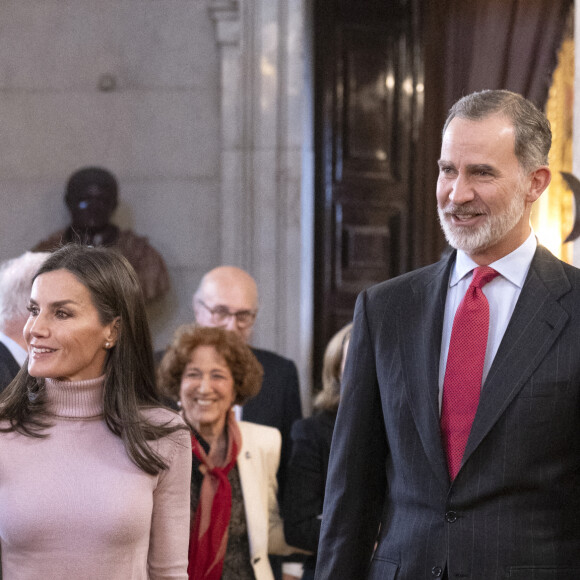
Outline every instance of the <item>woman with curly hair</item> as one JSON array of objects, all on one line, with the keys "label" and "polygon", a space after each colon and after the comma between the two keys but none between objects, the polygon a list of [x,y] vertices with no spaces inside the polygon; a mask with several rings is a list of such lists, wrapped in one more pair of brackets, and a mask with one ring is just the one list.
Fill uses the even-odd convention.
[{"label": "woman with curly hair", "polygon": [[186,580],[189,521],[189,481],[191,465],[191,446],[188,430],[178,414],[161,407],[155,381],[152,348],[142,291],[135,272],[124,257],[108,249],[69,244],[49,256],[35,274],[28,303],[29,317],[24,330],[29,359],[0,398],[0,534],[3,576],[7,579],[48,579],[81,578],[85,580]]},{"label": "woman with curly hair", "polygon": [[190,580],[274,580],[268,557],[268,553],[286,555],[294,551],[285,542],[277,501],[277,474],[281,445],[281,434],[274,428],[236,420],[233,408],[234,404],[241,405],[260,391],[263,369],[249,348],[238,335],[222,328],[205,328],[187,325],[179,329],[161,362],[158,373],[161,389],[181,407],[184,419],[192,431],[193,465],[191,483],[191,525],[188,572]]}]

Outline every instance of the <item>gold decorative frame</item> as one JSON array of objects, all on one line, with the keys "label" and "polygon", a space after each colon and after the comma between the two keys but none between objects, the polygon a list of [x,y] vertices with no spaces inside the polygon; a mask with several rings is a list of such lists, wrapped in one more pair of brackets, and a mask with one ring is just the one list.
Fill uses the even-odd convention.
[{"label": "gold decorative frame", "polygon": [[558,58],[558,65],[553,75],[553,82],[546,107],[546,114],[551,123],[553,138],[550,156],[550,166],[552,173],[552,180],[549,187],[534,205],[531,218],[531,222],[540,242],[557,256],[568,263],[572,263],[572,243],[563,244],[562,242],[572,230],[574,218],[573,196],[560,172],[572,172],[573,103],[574,99],[574,40],[569,32],[561,45]]}]

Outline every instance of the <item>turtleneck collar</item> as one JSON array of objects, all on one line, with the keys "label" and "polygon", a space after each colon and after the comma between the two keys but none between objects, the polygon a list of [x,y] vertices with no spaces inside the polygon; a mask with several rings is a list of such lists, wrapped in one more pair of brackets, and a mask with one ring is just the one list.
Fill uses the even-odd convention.
[{"label": "turtleneck collar", "polygon": [[76,419],[101,417],[103,413],[104,382],[106,377],[104,375],[95,379],[80,381],[60,381],[48,378],[45,380],[48,408],[51,413],[58,417]]}]

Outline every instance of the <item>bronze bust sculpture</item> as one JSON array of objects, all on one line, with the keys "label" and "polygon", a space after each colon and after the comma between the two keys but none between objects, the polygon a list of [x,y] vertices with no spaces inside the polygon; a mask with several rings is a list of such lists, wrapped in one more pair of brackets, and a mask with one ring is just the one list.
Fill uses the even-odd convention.
[{"label": "bronze bust sculpture", "polygon": [[123,230],[109,222],[118,204],[118,183],[112,173],[100,167],[85,167],[72,174],[67,183],[65,201],[71,215],[71,224],[63,230],[57,231],[48,238],[36,244],[32,251],[53,251],[65,243],[75,242],[90,245],[115,247],[124,255],[135,269],[141,284],[146,302],[151,302],[163,296],[169,290],[169,278],[166,266],[162,257],[149,243],[146,237],[140,236],[129,230]]}]

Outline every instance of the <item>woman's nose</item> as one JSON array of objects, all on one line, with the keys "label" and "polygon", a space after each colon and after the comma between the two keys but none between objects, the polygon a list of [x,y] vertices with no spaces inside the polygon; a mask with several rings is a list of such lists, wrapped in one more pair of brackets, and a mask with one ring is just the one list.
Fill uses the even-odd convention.
[{"label": "woman's nose", "polygon": [[24,329],[24,335],[26,336],[27,333],[33,336],[47,336],[49,332],[49,328],[44,317],[40,314],[34,317],[29,317]]},{"label": "woman's nose", "polygon": [[26,344],[30,344],[31,338],[46,338],[50,333],[48,328],[46,324],[36,316],[33,318],[31,315],[26,322],[22,331],[22,335]]},{"label": "woman's nose", "polygon": [[206,392],[209,391],[210,387],[210,381],[209,377],[208,377],[203,376],[199,384],[198,390],[202,392]]}]

